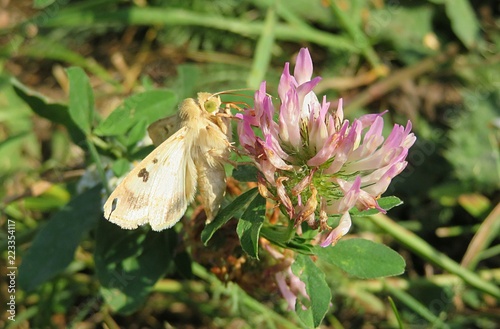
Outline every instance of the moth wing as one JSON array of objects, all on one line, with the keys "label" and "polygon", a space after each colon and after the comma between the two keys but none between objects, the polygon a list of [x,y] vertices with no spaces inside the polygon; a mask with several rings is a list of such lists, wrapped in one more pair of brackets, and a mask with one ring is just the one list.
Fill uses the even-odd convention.
[{"label": "moth wing", "polygon": [[104,205],[104,215],[106,219],[126,229],[132,229],[149,222],[153,230],[158,231],[171,227],[180,220],[194,196],[197,182],[196,168],[190,155],[192,143],[186,136],[188,129],[182,128],[154,150],[131,171],[112,193]]},{"label": "moth wing", "polygon": [[149,137],[152,139],[154,146],[158,146],[170,137],[174,133],[175,129],[178,125],[179,118],[177,114],[171,116],[157,120],[147,127]]}]

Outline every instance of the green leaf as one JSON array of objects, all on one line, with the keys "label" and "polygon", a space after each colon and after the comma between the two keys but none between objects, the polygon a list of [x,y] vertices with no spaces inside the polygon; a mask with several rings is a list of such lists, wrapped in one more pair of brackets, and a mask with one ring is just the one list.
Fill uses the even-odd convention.
[{"label": "green leaf", "polygon": [[177,97],[171,90],[154,90],[136,94],[126,99],[123,104],[114,110],[94,131],[95,134],[102,136],[110,136],[123,135],[143,119],[148,125],[161,118],[169,116],[176,113],[176,107]]},{"label": "green leaf", "polygon": [[141,118],[129,131],[127,136],[125,145],[129,147],[135,146],[136,144],[144,138],[149,124],[145,118]]},{"label": "green leaf", "polygon": [[181,251],[181,252],[175,254],[173,261],[176,272],[180,275],[185,279],[193,279],[192,261],[189,253],[185,251]]},{"label": "green leaf", "polygon": [[325,280],[325,275],[316,265],[309,256],[298,254],[292,266],[293,273],[298,276],[305,285],[309,300],[302,296],[298,295],[298,302],[296,303],[295,310],[298,316],[305,325],[310,328],[317,327],[320,325],[328,310],[331,299],[331,291]]},{"label": "green leaf", "polygon": [[156,282],[163,277],[172,264],[173,254],[177,240],[175,230],[166,230],[160,233],[151,231],[146,232],[142,229],[127,231],[103,219],[99,224],[96,234],[96,247],[94,255],[97,275],[101,285],[101,292],[104,298],[113,310],[124,314],[128,314],[134,311],[142,305],[148,296]]},{"label": "green leaf", "polygon": [[[421,60],[421,56],[425,54],[429,54],[433,52],[430,48],[423,47],[422,43],[425,37],[433,32],[433,20],[435,13],[432,6],[427,5],[403,6],[393,3],[391,5],[370,11],[370,21],[367,26],[370,31],[370,38],[375,39],[373,42],[377,43],[386,42],[394,44],[394,49],[400,54],[400,58],[403,62],[410,63]],[[397,11],[397,15],[391,15],[390,19],[387,19],[387,13],[393,11]],[[383,21],[385,24],[378,24]]]},{"label": "green leaf", "polygon": [[87,76],[81,67],[71,67],[66,70],[68,75],[70,85],[69,98],[69,113],[73,121],[86,136],[90,134],[93,121],[94,111],[94,98],[92,89]]},{"label": "green leaf", "polygon": [[[55,38],[52,36],[41,33],[37,33],[36,38],[31,38],[29,43],[23,42],[24,39],[16,33],[21,39],[17,41],[19,46],[15,48],[9,49],[12,55],[18,54],[30,59],[51,60],[64,63],[68,65],[81,67],[97,77],[105,81],[116,88],[117,92],[123,91],[123,86],[113,76],[110,72],[109,72],[96,61],[70,49],[66,42],[61,42],[61,38]],[[81,16],[83,10],[76,10],[76,5],[71,8],[62,9],[56,4],[44,11],[40,11],[39,15],[32,17],[31,23],[37,23],[39,27],[54,19],[64,16],[64,12],[70,12]],[[81,4],[84,7],[89,4],[86,2]],[[63,0],[58,0],[60,5]],[[4,52],[5,51],[7,47],[3,47]],[[69,19],[74,20],[75,16]]]},{"label": "green leaf", "polygon": [[22,150],[24,144],[29,137],[31,132],[27,131],[21,133],[10,136],[0,142],[0,167],[2,168],[2,172],[0,173],[0,177],[4,176],[7,177],[17,170],[23,169],[21,165],[23,160],[23,154],[16,153],[16,150]]},{"label": "green leaf", "polygon": [[26,209],[30,210],[45,211],[58,210],[66,204],[70,200],[71,196],[67,190],[61,186],[57,185],[53,185],[41,194],[37,196],[27,197],[23,198],[23,205]]},{"label": "green leaf", "polygon": [[[453,118],[450,122],[452,128],[449,133],[449,140],[444,154],[446,158],[453,166],[453,175],[457,177],[462,185],[472,187],[472,191],[484,191],[488,193],[500,189],[500,158],[498,154],[498,144],[492,136],[498,136],[498,130],[493,124],[499,116],[498,100],[500,96],[498,92],[492,92],[482,89],[480,98],[476,90],[463,91],[462,96],[467,110]],[[488,81],[483,77],[484,72],[476,70],[470,73],[475,74],[478,78],[474,83],[491,88],[497,88],[492,85],[499,82]],[[499,64],[487,67],[492,71],[499,72]]]},{"label": "green leaf", "polygon": [[130,162],[126,159],[125,158],[121,158],[116,160],[113,164],[111,169],[116,177],[119,177],[124,175],[131,170],[131,166]]},{"label": "green leaf", "polygon": [[266,225],[261,228],[260,235],[268,240],[274,244],[278,246],[298,252],[298,253],[310,255],[314,254],[313,247],[310,243],[310,239],[306,239],[300,236],[296,235],[296,231],[293,226],[270,225]]},{"label": "green leaf", "polygon": [[63,125],[67,130],[71,138],[75,144],[80,145],[85,138],[85,137],[72,119],[69,112],[68,107],[62,104],[55,103],[51,103],[51,101],[44,96],[30,89],[17,80],[12,77],[11,82],[16,93],[31,109],[36,114],[55,123]]},{"label": "green leaf", "polygon": [[266,200],[259,194],[257,194],[243,214],[238,222],[237,228],[236,230],[240,240],[243,250],[250,256],[258,259],[258,244],[260,232],[262,226],[265,218]]},{"label": "green leaf", "polygon": [[[29,159],[38,161],[43,158],[40,137],[35,130],[35,121],[32,112],[24,100],[17,95],[15,88],[12,82],[14,79],[5,73],[0,74],[0,120],[3,133],[0,138],[0,179],[3,183],[7,180],[11,180],[15,173],[26,171],[30,172],[34,169],[33,164]],[[4,197],[8,189],[4,188],[0,194]]]},{"label": "green leaf", "polygon": [[[398,198],[394,196],[387,196],[389,197],[384,197],[377,200],[378,203],[381,208],[387,211],[388,211],[393,208],[402,204],[404,203]],[[356,208],[353,208],[350,212],[353,217],[356,216],[369,216],[374,215],[380,212],[380,211],[374,208],[362,211],[360,211]]]},{"label": "green leaf", "polygon": [[290,241],[296,234],[296,230],[293,226],[289,225],[285,226],[286,225],[267,225],[262,228],[261,233],[265,238],[275,243],[285,243]]},{"label": "green leaf", "polygon": [[56,1],[54,0],[34,0],[33,7],[36,9],[42,9],[50,5]]},{"label": "green leaf", "polygon": [[201,234],[201,241],[206,245],[216,231],[220,228],[232,218],[236,216],[236,214],[240,213],[249,206],[258,194],[257,187],[253,189],[249,190],[237,197],[234,201],[219,212],[213,221],[206,225],[204,229]]},{"label": "green leaf", "polygon": [[310,240],[307,240],[299,236],[295,236],[292,240],[284,244],[284,248],[296,251],[297,252],[302,254],[309,255],[313,254],[314,252],[313,246],[310,244]]},{"label": "green leaf", "polygon": [[241,182],[257,182],[257,176],[258,170],[255,166],[249,165],[239,165],[233,170],[232,175],[235,179]]},{"label": "green leaf", "polygon": [[316,247],[316,253],[319,258],[340,268],[351,276],[363,279],[369,279],[382,277],[399,275],[404,273],[405,265],[404,259],[396,252],[387,246],[367,240],[358,238],[341,240],[334,246],[325,248]]},{"label": "green leaf", "polygon": [[19,269],[19,284],[27,291],[31,291],[44,282],[50,279],[65,269],[73,259],[75,251],[82,238],[90,229],[94,227],[98,219],[102,217],[100,186],[97,186],[75,197],[64,207],[52,217],[36,236],[31,246],[24,257]]},{"label": "green leaf", "polygon": [[480,25],[475,15],[475,13],[468,0],[447,0],[445,4],[446,13],[451,22],[451,26],[453,31],[464,44],[468,48],[472,48],[475,44],[479,35],[480,29]]},{"label": "green leaf", "polygon": [[182,64],[177,66],[177,79],[174,85],[176,86],[176,91],[180,98],[184,99],[185,98],[192,97],[196,92],[197,86],[202,77],[201,76],[202,73],[198,65],[190,64]]}]

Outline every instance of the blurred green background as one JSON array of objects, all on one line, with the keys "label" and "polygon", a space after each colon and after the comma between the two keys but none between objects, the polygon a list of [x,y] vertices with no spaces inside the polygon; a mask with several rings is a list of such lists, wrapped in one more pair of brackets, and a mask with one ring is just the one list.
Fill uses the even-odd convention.
[{"label": "blurred green background", "polygon": [[[383,242],[398,251],[407,262],[405,275],[377,280],[355,280],[332,268],[329,282],[334,296],[322,328],[499,328],[500,318],[498,283],[500,279],[500,54],[500,4],[496,1],[438,0],[288,0],[154,1],[96,0],[4,0],[0,2],[0,170],[2,210],[0,243],[2,247],[0,299],[3,306],[9,300],[9,220],[15,222],[17,280],[16,285],[16,321],[8,320],[9,312],[1,315],[0,328],[287,328],[302,327],[293,312],[288,312],[277,291],[257,282],[243,282],[244,275],[224,279],[198,259],[189,278],[176,271],[159,272],[131,309],[118,311],[116,305],[109,305],[96,272],[96,252],[105,246],[96,246],[97,220],[102,220],[99,206],[100,188],[81,194],[82,190],[100,180],[95,168],[109,163],[96,161],[99,156],[141,158],[145,151],[138,142],[145,136],[145,121],[120,141],[123,150],[107,139],[81,135],[67,115],[67,105],[80,102],[70,99],[67,67],[81,67],[89,78],[97,123],[126,101],[153,110],[160,107],[162,117],[175,112],[176,100],[194,96],[199,91],[215,92],[229,89],[246,88],[256,89],[262,80],[268,81],[268,90],[276,90],[284,62],[293,61],[300,47],[308,47],[313,59],[315,74],[324,78],[315,91],[332,101],[344,98],[346,118],[389,109],[384,119],[402,124],[410,119],[418,139],[408,155],[409,166],[392,184],[386,194],[398,196],[405,203],[382,216],[355,222],[351,235]],[[49,222],[60,223],[61,233],[69,226],[74,227],[71,240],[58,244],[41,233]],[[113,164],[114,173],[128,171],[129,160]],[[235,266],[229,255],[220,255],[229,266]],[[146,92],[151,98],[146,102],[139,96]],[[87,219],[70,217],[76,213]],[[33,243],[40,251],[30,249]]]}]

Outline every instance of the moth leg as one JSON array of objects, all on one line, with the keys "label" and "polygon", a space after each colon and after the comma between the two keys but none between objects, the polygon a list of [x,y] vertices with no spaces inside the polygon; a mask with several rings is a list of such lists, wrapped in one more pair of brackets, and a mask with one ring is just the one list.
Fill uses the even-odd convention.
[{"label": "moth leg", "polygon": [[[209,149],[207,152],[207,159],[211,159],[209,160],[205,160],[211,165],[213,165],[214,161],[216,163],[227,163],[231,165],[236,168],[239,165],[243,163],[238,164],[238,163],[229,159],[227,154],[221,154],[216,150],[218,149]],[[231,143],[230,146],[231,150],[236,151],[236,149]]]},{"label": "moth leg", "polygon": [[229,118],[233,118],[234,116],[230,113],[223,112],[219,113],[214,114],[218,117]]},{"label": "moth leg", "polygon": [[231,108],[236,110],[240,112],[243,111],[242,107],[241,108],[238,104],[244,105],[243,106],[243,107],[247,108],[251,107],[246,103],[245,102],[241,102],[233,103],[235,102],[231,102],[229,103],[225,103],[225,111],[229,113]]}]

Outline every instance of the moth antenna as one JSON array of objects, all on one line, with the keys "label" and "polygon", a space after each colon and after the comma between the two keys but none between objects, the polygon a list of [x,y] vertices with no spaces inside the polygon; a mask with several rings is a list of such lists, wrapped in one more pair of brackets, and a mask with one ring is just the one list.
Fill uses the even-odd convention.
[{"label": "moth antenna", "polygon": [[233,89],[229,90],[221,91],[217,93],[212,94],[212,96],[215,96],[225,94],[232,94],[240,96],[249,96],[247,95],[241,94],[237,94],[234,92],[243,91],[252,91],[252,89],[248,88],[242,88],[238,89]]},{"label": "moth antenna", "polygon": [[[212,94],[210,96],[207,100],[213,97],[221,95],[230,94],[236,96],[251,98],[252,100],[253,96],[241,93],[236,93],[239,91],[253,91],[253,89],[247,88],[241,88],[239,89],[234,89],[222,91]],[[223,104],[227,107],[234,109],[238,111],[243,111],[243,108],[250,108],[249,104],[245,102],[240,101],[238,102],[221,102],[221,106]],[[269,97],[273,97],[271,95],[266,93]]]}]

